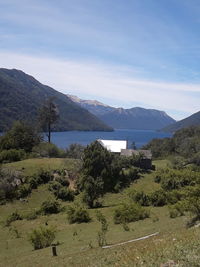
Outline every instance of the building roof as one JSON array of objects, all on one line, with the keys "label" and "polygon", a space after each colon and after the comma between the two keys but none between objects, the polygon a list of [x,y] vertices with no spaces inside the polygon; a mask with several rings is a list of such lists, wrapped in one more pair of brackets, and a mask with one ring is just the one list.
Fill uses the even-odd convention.
[{"label": "building roof", "polygon": [[143,155],[143,158],[148,159],[152,159],[152,154],[150,150],[140,150],[126,149],[122,149],[121,151],[121,155],[124,156],[132,156],[133,154],[136,155]]},{"label": "building roof", "polygon": [[105,148],[111,152],[120,153],[122,149],[126,149],[127,147],[127,141],[125,140],[104,140],[98,139],[97,141]]}]

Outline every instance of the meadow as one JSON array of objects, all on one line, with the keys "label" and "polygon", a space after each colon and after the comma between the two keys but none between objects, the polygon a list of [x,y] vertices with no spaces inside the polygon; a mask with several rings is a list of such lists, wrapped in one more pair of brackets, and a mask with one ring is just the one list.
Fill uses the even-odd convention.
[{"label": "meadow", "polygon": [[[56,214],[39,216],[34,220],[23,220],[12,222],[10,226],[5,226],[5,222],[8,215],[15,211],[23,215],[25,215],[39,207],[43,201],[53,197],[52,193],[48,190],[48,184],[44,184],[33,190],[31,194],[27,197],[28,202],[22,202],[18,200],[0,206],[1,221],[0,228],[0,266],[109,266],[160,266],[160,264],[172,260],[182,266],[188,266],[188,260],[195,265],[189,266],[198,266],[199,258],[199,242],[200,232],[198,228],[190,229],[186,229],[187,216],[170,219],[167,206],[161,207],[147,207],[150,211],[150,218],[128,224],[129,229],[125,230],[122,225],[114,224],[113,219],[114,209],[127,199],[126,189],[119,193],[109,193],[104,196],[102,202],[102,207],[98,208],[106,218],[109,224],[108,232],[106,238],[108,244],[114,244],[130,240],[154,233],[159,231],[159,235],[146,240],[136,242],[117,247],[105,249],[98,247],[97,234],[100,228],[100,224],[96,218],[96,209],[89,209],[89,213],[92,219],[90,223],[73,224],[69,224],[67,220],[67,216],[65,211]],[[51,170],[64,168],[68,170],[76,170],[80,164],[79,160],[65,159],[30,159],[18,162],[6,164],[6,166],[14,168],[23,172],[27,175],[33,174],[40,168]],[[57,229],[55,243],[58,243],[57,249],[58,257],[52,257],[51,247],[38,250],[34,250],[28,240],[28,234],[34,229],[47,224]],[[130,185],[136,190],[142,190],[149,193],[155,190],[159,189],[160,185],[154,182],[153,173],[142,174],[142,177]],[[154,161],[157,168],[164,167],[169,163],[165,160]],[[65,207],[72,204],[68,202],[61,201],[62,206]]]}]

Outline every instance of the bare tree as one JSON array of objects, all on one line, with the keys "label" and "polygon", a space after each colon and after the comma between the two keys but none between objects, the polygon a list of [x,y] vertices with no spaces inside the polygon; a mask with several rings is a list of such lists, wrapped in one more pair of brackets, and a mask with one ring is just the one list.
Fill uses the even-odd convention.
[{"label": "bare tree", "polygon": [[44,103],[39,110],[39,123],[43,130],[44,131],[46,132],[48,139],[49,144],[51,141],[51,137],[52,127],[56,122],[59,119],[58,110],[54,102],[55,98],[53,97],[49,97]]}]

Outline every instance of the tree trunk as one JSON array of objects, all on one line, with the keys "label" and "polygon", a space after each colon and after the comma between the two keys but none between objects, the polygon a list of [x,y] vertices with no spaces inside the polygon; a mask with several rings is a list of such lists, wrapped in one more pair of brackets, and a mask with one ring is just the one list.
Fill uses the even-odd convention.
[{"label": "tree trunk", "polygon": [[49,122],[48,127],[48,142],[51,143],[51,126]]}]

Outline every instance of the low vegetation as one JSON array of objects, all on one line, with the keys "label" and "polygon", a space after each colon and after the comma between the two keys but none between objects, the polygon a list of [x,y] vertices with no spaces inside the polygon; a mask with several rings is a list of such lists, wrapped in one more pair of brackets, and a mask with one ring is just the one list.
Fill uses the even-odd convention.
[{"label": "low vegetation", "polygon": [[[121,157],[110,153],[95,141],[84,150],[76,145],[69,148],[66,153],[75,159],[58,158],[51,158],[51,155],[58,155],[54,146],[43,145],[43,143],[35,144],[31,151],[25,150],[26,155],[40,153],[40,157],[44,155],[42,151],[49,149],[48,158],[33,158],[10,163],[3,163],[0,169],[0,211],[2,216],[0,228],[0,236],[2,241],[0,247],[2,253],[0,260],[6,266],[53,265],[60,265],[64,263],[68,266],[90,266],[97,263],[101,266],[113,265],[117,262],[122,266],[130,266],[130,264],[149,266],[158,266],[172,259],[177,264],[181,262],[185,267],[190,262],[194,263],[198,260],[197,248],[192,250],[192,241],[198,246],[199,229],[192,226],[197,226],[200,221],[200,178],[198,165],[186,160],[186,156],[182,154],[178,156],[173,154],[167,159],[155,161],[156,170],[144,171],[140,165],[140,157]],[[102,249],[102,246],[115,244],[151,234],[159,231],[159,236],[133,245],[126,245],[122,248]],[[56,235],[59,256],[52,259],[50,250],[44,248],[52,245]]]},{"label": "low vegetation", "polygon": [[90,221],[91,221],[91,217],[90,217],[88,212],[84,207],[78,206],[73,206],[75,207],[69,206],[67,209],[67,215],[68,221],[70,224],[77,223],[86,223]]},{"label": "low vegetation", "polygon": [[45,248],[51,246],[52,242],[54,241],[55,237],[56,230],[52,228],[48,227],[41,227],[38,229],[34,229],[29,235],[29,240],[35,250]]}]

